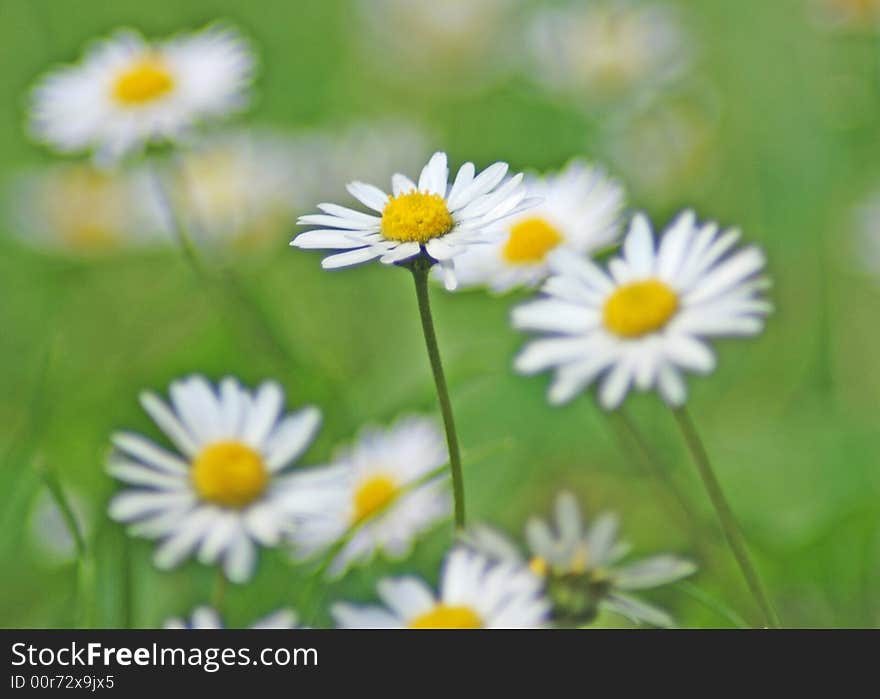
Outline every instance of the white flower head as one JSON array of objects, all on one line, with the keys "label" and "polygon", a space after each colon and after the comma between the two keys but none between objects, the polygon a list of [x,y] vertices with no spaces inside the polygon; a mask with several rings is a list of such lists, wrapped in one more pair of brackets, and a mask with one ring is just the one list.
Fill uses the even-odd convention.
[{"label": "white flower head", "polygon": [[[164,629],[213,630],[224,628],[220,614],[215,609],[205,606],[201,606],[194,609],[189,620],[178,618],[170,618],[163,624]],[[255,630],[263,630],[274,629],[289,630],[298,628],[296,613],[288,609],[281,609],[257,621],[247,628]]]},{"label": "white flower head", "polygon": [[486,285],[495,292],[503,292],[518,286],[534,287],[544,280],[550,271],[548,256],[551,251],[563,249],[582,254],[594,253],[614,243],[621,233],[624,198],[624,189],[604,172],[576,159],[561,171],[541,177],[526,178],[525,183],[530,196],[540,199],[541,203],[504,221],[505,235],[498,242],[472,248],[456,259],[456,273],[460,286]]},{"label": "white flower head", "polygon": [[668,404],[679,407],[687,400],[683,371],[709,374],[715,367],[715,356],[705,339],[716,337],[751,336],[760,332],[771,306],[762,294],[770,282],[762,276],[766,257],[757,247],[735,248],[741,234],[735,230],[720,231],[716,223],[699,224],[693,212],[682,213],[656,243],[646,216],[635,215],[622,246],[622,255],[610,261],[606,270],[587,259],[563,253],[553,257],[554,273],[543,286],[544,297],[513,309],[512,322],[517,329],[550,334],[527,344],[515,361],[516,370],[530,374],[553,368],[556,374],[547,397],[554,404],[567,402],[595,381],[600,381],[599,401],[607,411],[619,406],[632,386],[644,392],[655,387]]},{"label": "white flower head", "polygon": [[277,383],[265,382],[253,393],[231,378],[224,378],[216,388],[200,375],[173,382],[170,388],[171,407],[151,392],[142,394],[140,403],[179,451],[175,454],[137,434],[124,431],[113,436],[114,452],[108,466],[109,473],[132,487],[113,498],[108,509],[112,518],[130,524],[130,534],[161,540],[153,560],[160,569],[171,569],[193,554],[204,564],[221,563],[229,580],[242,583],[250,578],[255,567],[257,545],[275,546],[293,525],[298,493],[282,486],[283,471],[308,448],[320,424],[320,412],[312,406],[283,416],[283,391]]},{"label": "white flower head", "polygon": [[325,258],[321,265],[327,270],[359,264],[378,258],[384,264],[400,263],[420,255],[426,255],[442,267],[447,288],[454,288],[456,284],[453,259],[474,245],[487,243],[501,235],[499,221],[537,203],[527,197],[520,173],[505,180],[508,169],[507,163],[497,162],[476,176],[474,163],[464,163],[450,186],[446,153],[438,152],[433,155],[422,171],[417,183],[402,174],[392,176],[392,194],[388,194],[374,186],[360,182],[351,182],[347,191],[375,213],[365,213],[334,204],[321,204],[317,207],[324,213],[304,216],[299,219],[300,225],[315,225],[321,227],[299,234],[291,244],[298,248],[347,250]]},{"label": "white flower head", "polygon": [[438,595],[421,579],[413,577],[382,579],[378,585],[378,593],[386,607],[363,607],[340,602],[333,606],[332,613],[340,628],[422,628],[426,629],[455,628],[539,628],[545,625],[550,605],[541,593],[541,581],[524,566],[503,562],[495,562],[475,551],[459,548],[448,554],[443,566]]},{"label": "white flower head", "polygon": [[442,433],[433,418],[405,417],[387,429],[369,428],[362,432],[353,446],[340,454],[333,464],[292,477],[288,483],[300,493],[303,508],[299,513],[299,523],[291,535],[297,556],[303,558],[328,550],[350,532],[350,536],[336,555],[328,571],[330,575],[342,574],[351,564],[366,563],[379,551],[392,559],[401,559],[409,553],[416,538],[450,514],[450,497],[446,475],[430,476],[449,461]]},{"label": "white flower head", "polygon": [[177,141],[202,121],[223,117],[246,106],[254,67],[253,54],[241,36],[232,29],[213,26],[201,31],[160,42],[149,42],[133,30],[119,30],[108,39],[95,43],[79,63],[59,68],[45,76],[34,89],[32,105],[32,131],[37,138],[62,152],[94,150],[99,163],[110,163],[152,141]]},{"label": "white flower head", "polygon": [[686,37],[677,14],[668,6],[661,4],[634,4],[626,0],[606,0],[602,2],[578,3],[542,11],[536,15],[531,26],[530,39],[539,80],[552,90],[586,96],[595,101],[605,101],[641,89],[656,89],[681,74],[689,61]]},{"label": "white flower head", "polygon": [[669,627],[674,625],[672,618],[664,611],[633,596],[631,592],[670,584],[694,573],[697,567],[690,561],[671,554],[659,554],[632,562],[622,562],[631,547],[618,539],[618,518],[610,513],[600,514],[589,527],[584,521],[576,499],[571,493],[563,492],[557,497],[553,523],[532,517],[526,525],[528,561],[506,536],[489,527],[479,526],[472,529],[468,537],[469,545],[493,559],[528,566],[532,573],[540,578],[554,606],[554,618],[577,624],[590,622],[601,608],[621,614],[636,623],[645,622],[656,626]]},{"label": "white flower head", "polygon": [[95,168],[89,163],[64,163],[24,173],[12,183],[9,192],[12,228],[25,242],[39,248],[80,256],[97,256],[124,249],[159,244],[163,239],[163,227],[152,206],[152,192],[139,168],[112,173]]}]

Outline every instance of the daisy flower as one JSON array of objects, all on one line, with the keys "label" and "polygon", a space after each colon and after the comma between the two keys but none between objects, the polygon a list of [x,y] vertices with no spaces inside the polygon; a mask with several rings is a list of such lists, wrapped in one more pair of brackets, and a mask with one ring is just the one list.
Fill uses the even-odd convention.
[{"label": "daisy flower", "polygon": [[515,360],[515,368],[524,374],[555,368],[555,378],[547,397],[554,404],[565,403],[601,377],[598,397],[602,406],[609,410],[619,406],[632,386],[644,391],[655,387],[667,403],[675,408],[685,404],[686,388],[682,375],[685,370],[707,375],[715,367],[715,356],[705,340],[711,337],[756,335],[763,327],[763,318],[772,308],[762,293],[769,283],[762,275],[766,258],[757,247],[735,248],[741,234],[734,230],[720,232],[716,223],[699,224],[693,212],[681,213],[656,245],[646,216],[636,215],[622,244],[622,255],[610,261],[606,271],[591,261],[568,254],[553,256],[554,273],[543,286],[544,298],[516,307],[511,315],[514,327],[551,335],[529,343]]},{"label": "daisy flower", "polygon": [[434,154],[421,172],[417,183],[402,174],[392,176],[392,194],[388,194],[374,186],[356,181],[348,184],[348,192],[375,213],[368,214],[334,204],[322,204],[318,207],[323,213],[303,216],[299,220],[300,225],[315,225],[321,227],[299,234],[291,244],[302,249],[333,249],[346,251],[325,258],[321,265],[327,270],[359,264],[378,258],[383,264],[397,264],[424,254],[441,264],[447,288],[454,288],[456,283],[453,259],[474,245],[487,242],[498,236],[499,221],[537,202],[526,198],[526,191],[521,185],[522,173],[505,180],[509,165],[498,161],[477,176],[472,162],[463,165],[450,186],[446,153],[439,152]]},{"label": "daisy flower", "polygon": [[282,473],[311,444],[320,422],[320,412],[312,406],[283,416],[283,392],[277,383],[267,381],[251,392],[230,377],[223,379],[216,388],[201,376],[193,376],[170,384],[171,406],[149,391],[141,396],[142,406],[180,452],[175,454],[137,434],[124,431],[113,436],[114,452],[108,466],[110,474],[132,487],[113,498],[108,509],[112,518],[130,525],[130,534],[161,540],[153,559],[159,569],[171,569],[193,554],[204,564],[221,563],[229,580],[242,583],[251,577],[256,563],[256,545],[276,546],[292,524],[298,493],[283,487]]},{"label": "daisy flower", "polygon": [[[215,609],[205,606],[201,606],[192,611],[191,619],[172,618],[167,620],[162,627],[166,629],[213,630],[224,628],[220,615]],[[297,614],[289,609],[281,609],[257,621],[247,628],[255,630],[276,629],[290,630],[297,628]]]},{"label": "daisy flower", "polygon": [[456,259],[456,273],[461,286],[486,285],[496,292],[503,292],[518,286],[536,286],[550,273],[547,257],[552,250],[565,249],[581,254],[591,254],[613,243],[620,236],[624,194],[622,187],[600,170],[576,159],[560,172],[541,177],[526,178],[525,183],[530,195],[541,201],[539,205],[505,220],[505,236],[496,243],[472,248]]},{"label": "daisy flower", "polygon": [[449,554],[442,568],[439,594],[435,595],[426,583],[415,577],[384,579],[378,583],[378,593],[386,607],[361,607],[339,602],[332,607],[332,614],[340,628],[414,628],[419,629],[538,628],[544,626],[550,607],[542,595],[540,582],[527,568],[505,562],[494,563],[480,553],[458,548]]},{"label": "daisy flower", "polygon": [[136,169],[122,173],[110,173],[96,169],[90,164],[66,164],[25,173],[12,183],[9,192],[12,229],[26,242],[37,247],[84,256],[94,256],[125,248],[156,244],[163,236],[162,222],[150,205],[151,191],[142,172]]},{"label": "daisy flower", "polygon": [[239,33],[229,28],[211,27],[201,31],[160,42],[149,42],[135,31],[121,30],[91,47],[79,63],[59,68],[45,76],[34,89],[32,103],[32,130],[35,137],[62,152],[94,150],[99,163],[109,163],[149,142],[180,139],[199,122],[225,116],[245,106],[248,100],[247,92],[254,69],[254,57]]},{"label": "daisy flower", "polygon": [[308,167],[308,162],[300,160],[296,141],[281,134],[269,132],[235,131],[212,136],[196,144],[179,158],[173,171],[168,173],[173,186],[169,188],[172,198],[176,200],[176,210],[188,220],[189,228],[210,242],[236,240],[253,242],[270,238],[292,222],[295,214],[294,200],[289,193],[301,190],[301,169]]},{"label": "daisy flower", "polygon": [[646,623],[661,627],[671,627],[675,623],[666,612],[634,596],[629,593],[673,583],[695,573],[696,567],[692,562],[670,554],[661,554],[626,563],[621,562],[629,550],[629,545],[617,539],[618,521],[614,515],[607,513],[598,516],[590,527],[584,522],[575,497],[570,493],[560,493],[555,504],[555,523],[536,518],[529,519],[526,529],[529,557],[527,562],[516,546],[502,534],[486,526],[475,528],[470,535],[470,545],[494,559],[525,565],[542,580],[547,595],[553,604],[553,618],[568,624],[582,625],[591,622],[600,610],[605,609],[623,615],[635,623]]},{"label": "daisy flower", "polygon": [[300,513],[300,521],[292,536],[299,557],[308,557],[331,548],[351,530],[351,535],[334,559],[329,569],[330,575],[338,575],[352,564],[368,562],[376,552],[381,552],[397,560],[409,553],[416,538],[450,514],[450,497],[445,476],[424,481],[449,461],[441,430],[433,419],[407,416],[388,429],[368,428],[360,434],[355,444],[340,455],[332,465],[293,477],[289,484],[301,493],[301,499],[309,508]]},{"label": "daisy flower", "polygon": [[541,83],[552,90],[574,94],[585,94],[594,100],[607,101],[643,88],[656,89],[681,73],[689,61],[686,39],[677,14],[664,4],[635,5],[625,0],[610,0],[596,3],[577,3],[538,12],[532,23],[530,37],[536,73]]}]

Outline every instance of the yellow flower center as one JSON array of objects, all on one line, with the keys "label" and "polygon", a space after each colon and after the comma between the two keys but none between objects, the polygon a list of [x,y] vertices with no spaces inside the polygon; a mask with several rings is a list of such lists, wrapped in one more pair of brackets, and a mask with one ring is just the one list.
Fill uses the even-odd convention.
[{"label": "yellow flower center", "polygon": [[454,222],[443,197],[437,194],[414,191],[409,193],[390,198],[383,211],[381,221],[381,232],[386,239],[402,242],[417,242],[423,245],[430,240],[446,234],[453,228]]},{"label": "yellow flower center", "polygon": [[431,610],[411,620],[408,625],[410,629],[477,629],[482,628],[482,621],[479,615],[470,607],[457,605],[448,605],[440,603]]},{"label": "yellow flower center", "polygon": [[377,475],[366,480],[357,487],[354,496],[354,508],[353,523],[358,523],[371,517],[388,505],[398,496],[400,489],[394,480],[384,475]]},{"label": "yellow flower center", "polygon": [[269,479],[268,471],[262,457],[250,447],[237,441],[219,441],[204,448],[193,461],[192,470],[192,478],[196,491],[204,500],[228,507],[242,508],[256,500],[264,491]]},{"label": "yellow flower center", "polygon": [[113,85],[112,92],[115,99],[120,103],[126,106],[142,106],[163,96],[174,88],[174,79],[169,70],[161,60],[154,56],[146,56],[118,75]]},{"label": "yellow flower center", "polygon": [[541,577],[545,577],[549,571],[549,567],[546,560],[540,556],[535,556],[529,561],[528,566],[533,573]]},{"label": "yellow flower center", "polygon": [[628,284],[617,289],[607,300],[604,307],[604,323],[608,330],[623,338],[637,338],[658,330],[665,326],[678,309],[679,302],[676,293],[667,285],[661,281],[652,279]]},{"label": "yellow flower center", "polygon": [[509,238],[502,251],[503,257],[512,264],[524,264],[541,262],[549,251],[553,249],[563,241],[563,237],[556,228],[542,218],[534,217],[519,222],[511,227]]}]

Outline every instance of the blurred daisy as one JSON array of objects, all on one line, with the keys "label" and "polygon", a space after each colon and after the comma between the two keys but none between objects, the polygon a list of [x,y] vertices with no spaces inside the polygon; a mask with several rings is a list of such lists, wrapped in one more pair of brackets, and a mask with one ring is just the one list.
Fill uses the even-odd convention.
[{"label": "blurred daisy", "polygon": [[636,215],[622,245],[622,255],[610,261],[607,272],[589,260],[563,253],[553,258],[554,274],[543,287],[545,298],[519,306],[512,313],[514,327],[552,335],[529,343],[515,361],[516,370],[529,374],[552,368],[557,372],[548,397],[553,404],[568,402],[602,375],[598,399],[606,410],[620,406],[631,386],[644,391],[655,387],[670,406],[681,406],[686,398],[683,370],[706,374],[715,369],[715,356],[705,340],[710,337],[755,335],[763,329],[763,318],[772,308],[762,295],[769,282],[762,275],[766,259],[758,248],[734,249],[741,234],[733,229],[721,233],[715,223],[699,224],[691,211],[679,215],[656,246],[649,222],[644,215]]},{"label": "blurred daisy", "polygon": [[880,0],[812,0],[813,14],[819,22],[833,27],[856,28],[869,28],[876,25],[880,19]]},{"label": "blurred daisy", "polygon": [[[37,552],[41,561],[51,565],[59,565],[73,561],[77,555],[76,543],[56,501],[47,490],[41,490],[34,502],[28,516],[28,536],[33,550]],[[92,530],[93,511],[89,501],[78,493],[67,489],[66,496],[74,517],[84,537],[88,539]]]},{"label": "blurred daisy", "polygon": [[540,581],[525,567],[505,562],[494,563],[480,553],[458,548],[448,555],[441,572],[440,591],[437,596],[426,583],[415,577],[384,579],[378,583],[378,593],[386,607],[361,607],[339,602],[333,606],[332,613],[339,627],[348,628],[416,628],[431,629],[538,628],[544,626],[549,612],[549,605],[542,595]]},{"label": "blurred daisy", "polygon": [[251,393],[232,378],[224,378],[216,389],[202,377],[195,376],[172,383],[170,389],[171,407],[151,392],[142,394],[141,405],[180,452],[175,454],[130,431],[118,433],[112,438],[115,449],[108,466],[109,473],[132,487],[111,500],[109,511],[112,518],[130,524],[131,534],[161,540],[153,560],[160,569],[172,568],[193,554],[205,564],[221,563],[228,578],[236,583],[250,579],[256,562],[256,545],[275,546],[293,523],[292,509],[297,505],[297,493],[281,486],[284,469],[303,453],[313,439],[320,422],[319,410],[309,406],[295,413],[282,415],[284,395],[277,383],[267,382]]},{"label": "blurred daisy", "polygon": [[[589,527],[584,522],[575,497],[569,493],[560,493],[555,504],[555,523],[533,518],[527,523],[526,536],[529,553],[528,568],[544,581],[547,596],[553,602],[553,618],[566,625],[583,625],[593,620],[599,611],[604,609],[623,615],[635,623],[643,623],[670,628],[675,623],[666,612],[633,596],[629,592],[657,587],[678,581],[694,573],[697,567],[691,562],[673,555],[661,554],[628,563],[621,562],[629,550],[629,545],[617,539],[618,519],[612,514],[601,514]],[[512,542],[493,529],[484,526],[473,529],[470,540],[472,546],[494,559],[525,565],[526,561]]]},{"label": "blurred daisy", "polygon": [[[510,39],[515,30],[516,9],[522,4],[521,0],[446,0],[439,2],[432,0],[361,0],[358,4],[363,20],[358,26],[363,53],[380,65],[382,79],[401,81],[411,91],[426,87],[431,94],[445,88],[459,92],[470,87],[477,87],[498,76],[500,70],[510,65],[515,53]],[[431,77],[428,81],[415,79],[418,75]]]},{"label": "blurred daisy", "polygon": [[150,206],[151,191],[142,172],[135,170],[124,173],[112,174],[98,170],[88,164],[62,164],[25,174],[12,184],[9,194],[12,217],[11,228],[26,242],[42,248],[55,249],[86,256],[124,248],[154,243],[162,239],[162,223]]},{"label": "blurred daisy", "polygon": [[864,271],[873,274],[880,274],[880,192],[876,192],[855,208],[855,227],[856,235],[853,246],[854,255],[856,264]]},{"label": "blurred daisy", "polygon": [[[608,122],[607,144],[611,160],[634,190],[646,193],[650,196],[676,200],[683,187],[693,188],[710,179],[712,160],[709,156],[716,131],[716,120],[713,104],[698,104],[690,100],[675,102],[667,100],[661,106],[651,105],[648,109],[630,112],[623,118]],[[712,97],[707,91],[701,97]]]},{"label": "blurred daisy", "polygon": [[301,493],[301,499],[308,507],[300,513],[300,522],[291,537],[300,556],[307,557],[331,548],[352,529],[352,534],[335,557],[329,569],[331,575],[341,574],[349,565],[368,562],[376,552],[382,552],[395,559],[403,558],[409,553],[416,537],[449,516],[451,500],[445,475],[424,482],[448,461],[444,439],[435,420],[408,416],[386,430],[370,428],[363,431],[354,445],[343,453],[332,465],[293,477],[289,484]]},{"label": "blurred daisy", "polygon": [[33,90],[32,131],[37,138],[62,152],[94,150],[99,163],[109,163],[151,141],[178,140],[200,121],[225,116],[245,106],[255,61],[248,46],[236,31],[228,28],[211,27],[199,32],[172,38],[162,42],[147,42],[137,31],[121,30],[90,48],[80,63],[59,68],[45,76]]},{"label": "blurred daisy", "polygon": [[550,89],[602,101],[641,89],[657,90],[661,85],[682,73],[689,61],[687,40],[676,12],[663,4],[636,5],[625,0],[608,0],[596,3],[572,3],[564,7],[540,11],[533,20],[530,35],[538,79]]},{"label": "blurred daisy", "polygon": [[[163,626],[167,629],[182,629],[201,630],[220,629],[224,628],[220,615],[215,609],[202,605],[194,610],[189,620],[178,618],[168,619]],[[288,609],[282,609],[259,620],[248,628],[256,630],[265,629],[281,629],[288,630],[297,628],[297,618],[296,613]]]},{"label": "blurred daisy", "polygon": [[172,196],[176,198],[177,210],[186,217],[190,229],[209,241],[238,240],[256,241],[269,239],[292,223],[295,213],[293,192],[300,191],[304,171],[309,170],[310,161],[300,158],[300,150],[294,140],[276,133],[245,131],[227,133],[212,137],[196,145],[181,156],[170,175],[173,179]]},{"label": "blurred daisy", "polygon": [[383,264],[396,264],[424,254],[441,264],[447,288],[454,288],[456,283],[453,259],[471,246],[488,242],[499,234],[499,221],[536,203],[526,198],[526,191],[521,185],[522,173],[503,181],[508,170],[507,163],[497,162],[476,176],[473,163],[463,164],[450,187],[446,153],[439,152],[434,154],[422,171],[417,184],[402,174],[392,176],[392,195],[371,185],[356,181],[348,185],[348,191],[363,204],[377,213],[368,214],[333,204],[319,204],[322,213],[300,217],[299,224],[322,227],[298,235],[291,244],[302,249],[334,249],[347,251],[324,258],[322,265],[326,270],[354,265],[378,258]]},{"label": "blurred daisy", "polygon": [[496,243],[472,248],[456,259],[456,275],[461,286],[486,285],[496,292],[503,292],[518,286],[536,286],[550,273],[547,256],[552,250],[565,249],[581,254],[590,254],[612,244],[620,234],[624,195],[622,187],[603,172],[580,161],[574,161],[560,172],[541,177],[528,178],[525,182],[530,194],[541,201],[539,205],[506,220],[504,226],[507,234]]}]

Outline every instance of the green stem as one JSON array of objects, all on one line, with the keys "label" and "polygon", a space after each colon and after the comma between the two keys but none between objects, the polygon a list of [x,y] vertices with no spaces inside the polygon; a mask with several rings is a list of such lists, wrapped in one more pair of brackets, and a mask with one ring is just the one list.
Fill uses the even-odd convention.
[{"label": "green stem", "polygon": [[182,215],[180,215],[161,176],[154,163],[150,170],[160,205],[165,214],[166,222],[173,232],[184,258],[198,277],[207,278],[206,270],[189,233],[188,227]]},{"label": "green stem", "polygon": [[466,521],[463,478],[460,451],[449,393],[442,364],[430,306],[428,283],[429,265],[421,258],[417,258],[409,267],[413,275],[424,337],[436,387],[437,395],[445,430],[454,499],[454,518],[456,529],[464,529]]},{"label": "green stem", "polygon": [[668,498],[662,498],[674,511],[673,516],[683,519],[683,523],[694,538],[697,545],[702,543],[697,534],[701,528],[697,517],[685,496],[677,486],[668,468],[657,455],[655,451],[630,415],[623,408],[607,414],[622,445],[629,443],[635,446],[638,461],[642,464],[647,472],[663,489]]},{"label": "green stem", "polygon": [[688,581],[680,581],[674,585],[678,589],[694,599],[729,622],[734,627],[740,629],[744,629],[748,628],[748,624],[734,611],[726,606],[696,585]]},{"label": "green stem", "polygon": [[94,623],[95,602],[94,595],[94,580],[95,574],[93,562],[89,554],[84,535],[68,498],[62,486],[55,473],[45,466],[38,463],[37,468],[44,481],[49,492],[60,512],[65,526],[74,542],[76,553],[76,571],[75,589],[78,600],[79,626],[83,628],[91,628]]},{"label": "green stem", "polygon": [[766,626],[770,628],[779,628],[779,621],[766,593],[761,580],[750,558],[744,538],[712,467],[705,447],[688,412],[682,407],[672,411],[722,526],[725,537],[752,594],[763,614]]},{"label": "green stem", "polygon": [[131,552],[131,539],[127,536],[123,536],[121,546],[121,610],[122,629],[130,629],[134,628],[134,591],[133,586],[134,578],[132,568],[133,562]]},{"label": "green stem", "polygon": [[212,596],[212,606],[220,613],[225,595],[226,585],[226,579],[224,574],[222,568],[218,568],[215,580],[214,588]]}]

